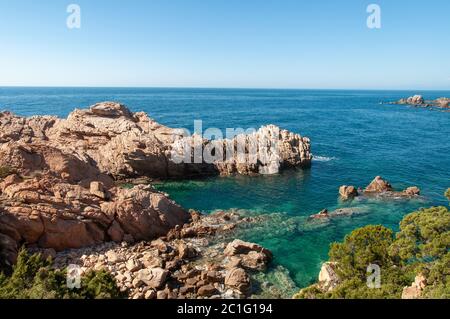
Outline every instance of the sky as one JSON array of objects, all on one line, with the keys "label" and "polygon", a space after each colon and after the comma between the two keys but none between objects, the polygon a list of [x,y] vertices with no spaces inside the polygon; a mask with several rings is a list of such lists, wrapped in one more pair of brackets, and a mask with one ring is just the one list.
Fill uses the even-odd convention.
[{"label": "sky", "polygon": [[[183,87],[270,88],[377,89],[450,89],[450,1],[446,0],[342,0],[131,0],[127,1],[113,0],[0,0],[0,86],[90,86],[115,87]],[[381,29],[367,28],[367,6],[373,3],[381,7]],[[68,29],[66,21],[69,15],[66,8],[71,4],[77,4],[81,9],[81,29]]]}]

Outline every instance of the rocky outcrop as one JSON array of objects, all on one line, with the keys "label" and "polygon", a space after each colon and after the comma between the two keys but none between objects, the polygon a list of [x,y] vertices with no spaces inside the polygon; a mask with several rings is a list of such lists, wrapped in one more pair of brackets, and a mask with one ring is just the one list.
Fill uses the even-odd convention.
[{"label": "rocky outcrop", "polygon": [[[230,260],[237,257],[229,254],[245,255],[257,251],[272,256],[268,250],[256,244],[239,241],[234,241],[227,246],[222,243],[216,244],[212,243],[219,234],[228,235],[233,228],[228,225],[236,225],[249,221],[233,213],[221,212],[207,216],[196,215],[196,220],[178,229],[181,235],[183,229],[202,229],[206,224],[215,229],[213,233],[199,233],[193,238],[177,238],[173,236],[165,236],[153,241],[143,241],[137,244],[119,243],[106,243],[87,248],[63,251],[55,254],[55,268],[63,268],[70,264],[79,266],[81,274],[94,270],[104,269],[110,272],[115,278],[120,289],[128,294],[130,299],[150,299],[237,298],[249,297],[252,293],[252,282],[251,273],[258,270],[247,268]],[[35,251],[46,253],[42,249]],[[266,267],[269,260],[265,259]]]},{"label": "rocky outcrop", "polygon": [[234,256],[233,264],[234,263],[241,265],[245,268],[253,270],[264,270],[266,265],[272,260],[272,253],[268,250],[263,247],[256,244],[245,242],[237,239],[232,242],[228,244],[224,251],[224,255],[229,256]]},{"label": "rocky outcrop", "polygon": [[179,206],[162,194],[158,193],[148,186],[137,186],[131,189],[123,189],[111,186],[108,191],[108,196],[101,196],[90,189],[79,185],[71,184],[54,176],[45,176],[26,179],[21,179],[16,175],[11,175],[0,184],[1,197],[0,214],[0,233],[11,238],[15,246],[23,244],[30,246],[36,245],[40,247],[61,250],[68,248],[78,248],[98,244],[105,241],[140,240],[146,240],[167,234],[168,231],[178,225],[183,225],[189,218],[189,214]]},{"label": "rocky outcrop", "polygon": [[307,291],[312,289],[319,292],[324,293],[330,292],[334,290],[337,286],[341,284],[342,282],[337,273],[337,269],[338,265],[336,262],[326,262],[322,264],[321,270],[318,277],[318,282],[309,287],[303,289],[293,297],[294,299],[301,298],[306,298],[310,299],[311,298],[315,299],[315,294],[310,295]]},{"label": "rocky outcrop", "polygon": [[[13,264],[18,247],[22,245],[57,249],[78,248],[110,241],[127,241],[148,240],[168,234],[173,237],[184,238],[194,237],[201,233],[208,234],[215,232],[217,228],[197,224],[189,228],[180,228],[191,216],[182,208],[162,194],[147,186],[138,185],[130,189],[116,186],[115,179],[140,177],[159,178],[185,178],[216,174],[274,174],[287,167],[307,167],[311,164],[310,139],[280,129],[270,125],[248,135],[239,135],[230,140],[198,140],[195,136],[185,137],[180,130],[172,129],[159,124],[143,113],[132,113],[122,104],[106,102],[94,105],[88,109],[73,111],[66,120],[48,116],[20,117],[8,112],[0,113],[0,254],[6,258],[6,264]],[[259,268],[262,258],[258,251],[245,258],[247,263]],[[224,158],[207,161],[206,150],[211,155],[223,154]],[[202,146],[199,160],[194,149],[185,146],[196,146],[197,141]],[[178,156],[182,156],[186,161],[179,161]],[[189,254],[189,250],[182,250],[184,254]]]},{"label": "rocky outcrop", "polygon": [[353,186],[347,186],[345,185],[340,187],[339,192],[340,195],[343,200],[347,200],[352,199],[358,196],[359,194],[357,189]]},{"label": "rocky outcrop", "polygon": [[365,188],[364,193],[367,196],[371,196],[375,195],[387,198],[412,198],[416,197],[420,195],[420,189],[415,186],[409,187],[402,191],[395,191],[390,183],[379,176],[378,176]]},{"label": "rocky outcrop", "polygon": [[[0,114],[0,146],[10,143],[9,148],[16,152],[27,152],[30,144],[38,144],[76,158],[81,162],[94,167],[100,172],[118,178],[144,176],[155,178],[186,178],[198,176],[220,174],[224,175],[237,174],[274,174],[285,168],[294,167],[308,167],[311,163],[310,142],[308,138],[281,129],[272,125],[266,126],[251,134],[239,135],[231,139],[209,141],[197,135],[185,136],[182,130],[172,129],[159,124],[142,112],[132,113],[123,104],[104,102],[92,106],[88,109],[73,111],[66,120],[53,117],[42,117],[22,118],[6,112]],[[27,162],[24,168],[30,170],[35,166],[40,166],[40,157],[27,154]],[[12,168],[18,163],[12,162]]]},{"label": "rocky outcrop", "polygon": [[407,98],[401,99],[396,103],[401,104],[417,105],[421,105],[425,104],[425,100],[424,100],[423,96],[419,95],[415,95]]},{"label": "rocky outcrop", "polygon": [[[188,213],[164,195],[157,192],[150,187],[138,186],[131,189],[123,189],[115,186],[113,179],[106,174],[100,172],[98,168],[72,154],[68,154],[39,139],[32,143],[21,141],[10,141],[0,146],[0,166],[13,166],[17,174],[10,175],[0,181],[0,233],[9,238],[2,241],[8,243],[7,252],[16,251],[19,245],[31,245],[59,250],[87,246],[110,240],[121,241],[125,238],[132,240],[151,239],[165,234],[176,225],[182,225],[190,218]],[[8,252],[8,258],[12,263],[15,255]]]},{"label": "rocky outcrop", "polygon": [[365,188],[364,192],[367,193],[379,193],[386,192],[394,190],[393,189],[390,183],[379,176],[378,176]]},{"label": "rocky outcrop", "polygon": [[336,272],[337,263],[331,262],[327,262],[322,265],[321,270],[319,274],[318,281],[319,281],[318,285],[321,290],[325,292],[327,292],[331,291],[339,285],[341,281],[339,277]]},{"label": "rocky outcrop", "polygon": [[410,105],[420,107],[433,107],[446,108],[450,108],[450,98],[444,98],[446,97],[439,98],[435,100],[426,100],[420,95],[415,95],[407,98],[403,98],[396,102],[395,102],[391,104]]},{"label": "rocky outcrop", "polygon": [[422,295],[422,293],[425,288],[427,284],[427,280],[425,276],[423,274],[419,274],[415,279],[411,286],[407,287],[404,288],[402,294],[401,298],[404,299],[419,299]]}]

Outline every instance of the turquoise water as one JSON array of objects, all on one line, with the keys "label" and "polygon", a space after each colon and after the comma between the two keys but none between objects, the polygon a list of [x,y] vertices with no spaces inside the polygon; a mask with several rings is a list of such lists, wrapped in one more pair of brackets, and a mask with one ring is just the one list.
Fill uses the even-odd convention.
[{"label": "turquoise water", "polygon": [[[192,129],[194,120],[203,120],[203,127],[234,128],[249,128],[271,123],[311,138],[313,155],[317,156],[311,169],[300,171],[288,171],[276,176],[216,178],[202,180],[166,183],[159,186],[185,207],[208,212],[220,209],[242,209],[244,214],[265,214],[266,222],[258,227],[242,230],[239,236],[265,245],[275,253],[275,263],[287,268],[292,278],[299,287],[309,284],[317,277],[321,262],[326,261],[329,244],[342,238],[353,229],[368,224],[382,224],[394,228],[405,214],[422,207],[449,204],[443,196],[444,190],[450,186],[450,112],[382,104],[381,101],[391,101],[415,94],[422,94],[428,99],[450,96],[450,92],[389,91],[273,90],[189,89],[148,89],[20,88],[0,88],[0,109],[9,110],[22,115],[50,114],[65,116],[75,107],[82,108],[103,100],[113,100],[125,103],[134,111],[144,111],[161,123],[174,127],[184,127]],[[339,201],[337,191],[340,185],[347,184],[365,186],[377,175],[381,175],[390,181],[395,188],[402,189],[413,184],[422,188],[424,199],[411,201],[358,201],[343,203]],[[349,206],[355,207],[363,212],[352,217],[345,217],[324,225],[308,225],[306,217],[325,208],[332,209]]]}]

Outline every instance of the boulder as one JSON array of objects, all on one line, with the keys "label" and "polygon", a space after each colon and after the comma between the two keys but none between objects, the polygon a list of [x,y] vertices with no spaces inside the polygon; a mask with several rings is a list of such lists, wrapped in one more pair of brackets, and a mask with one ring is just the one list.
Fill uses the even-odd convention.
[{"label": "boulder", "polygon": [[318,280],[320,289],[326,292],[327,292],[331,291],[339,285],[341,281],[340,280],[336,272],[337,263],[331,262],[327,262],[322,265]]},{"label": "boulder", "polygon": [[407,104],[416,105],[420,105],[425,103],[423,96],[419,95],[414,95],[414,96],[407,98]]},{"label": "boulder", "polygon": [[370,193],[381,193],[391,191],[393,191],[391,184],[378,175],[366,188],[363,192]]},{"label": "boulder", "polygon": [[345,186],[341,186],[339,190],[339,193],[342,199],[346,200],[351,199],[358,196],[358,190],[353,186],[349,186],[343,185]]},{"label": "boulder", "polygon": [[261,252],[268,256],[268,257],[272,258],[272,253],[267,249],[257,244],[241,241],[243,240],[236,239],[228,244],[225,249],[224,251],[224,255],[228,256],[232,256],[244,254],[247,254],[252,251],[259,252]]},{"label": "boulder", "polygon": [[404,288],[402,292],[402,299],[419,299],[422,295],[423,291],[425,288],[427,284],[427,280],[425,276],[422,274],[420,274],[415,277],[415,281],[413,282],[411,286],[407,287]]},{"label": "boulder", "polygon": [[405,194],[409,196],[416,196],[420,195],[420,189],[418,187],[414,186],[413,187],[409,187],[403,191],[404,193]]},{"label": "boulder", "polygon": [[246,296],[250,294],[252,286],[251,285],[251,281],[249,276],[244,269],[240,268],[231,268],[227,273],[225,279],[225,285],[230,288],[237,290],[240,293]]},{"label": "boulder", "polygon": [[139,270],[136,274],[136,279],[140,282],[151,288],[161,288],[165,283],[168,277],[169,273],[167,270],[160,268],[152,268],[150,269],[145,269]]},{"label": "boulder", "polygon": [[90,183],[90,193],[95,196],[99,197],[101,199],[105,200],[107,199],[107,195],[104,189],[104,187],[102,183],[98,181],[94,181]]},{"label": "boulder", "polygon": [[213,285],[209,284],[208,285],[202,286],[198,289],[197,294],[198,296],[205,297],[210,297],[217,294],[218,292],[218,291]]},{"label": "boulder", "polygon": [[177,247],[178,251],[178,255],[180,259],[190,259],[196,257],[197,253],[195,249],[195,248],[189,246],[184,242],[180,242]]}]

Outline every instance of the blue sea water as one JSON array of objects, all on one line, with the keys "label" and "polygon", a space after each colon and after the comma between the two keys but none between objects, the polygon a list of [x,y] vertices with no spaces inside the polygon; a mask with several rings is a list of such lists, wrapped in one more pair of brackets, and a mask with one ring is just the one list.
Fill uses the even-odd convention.
[{"label": "blue sea water", "polygon": [[[0,88],[0,110],[8,110],[21,115],[53,114],[64,118],[75,108],[83,108],[100,101],[111,100],[125,103],[134,111],[144,111],[159,122],[172,127],[183,127],[192,130],[194,120],[203,120],[203,128],[257,128],[262,125],[273,124],[311,138],[315,159],[311,169],[287,171],[275,176],[212,178],[201,180],[165,183],[158,186],[185,207],[208,212],[223,209],[240,209],[250,214],[264,214],[268,220],[266,225],[241,231],[242,238],[263,244],[274,252],[275,263],[286,268],[298,287],[306,286],[316,279],[321,263],[326,260],[330,243],[341,240],[353,229],[369,224],[382,224],[395,229],[404,215],[417,209],[434,205],[449,205],[443,194],[450,185],[450,112],[397,105],[379,104],[415,94],[422,94],[428,99],[450,96],[450,92],[306,90],[196,89],[90,88]],[[343,203],[338,198],[339,185],[348,184],[364,187],[378,174],[387,179],[399,190],[415,184],[422,189],[423,199],[410,201],[388,201],[374,200]],[[331,223],[310,227],[305,218],[325,208],[331,209],[354,206],[365,213],[335,220]]]}]

